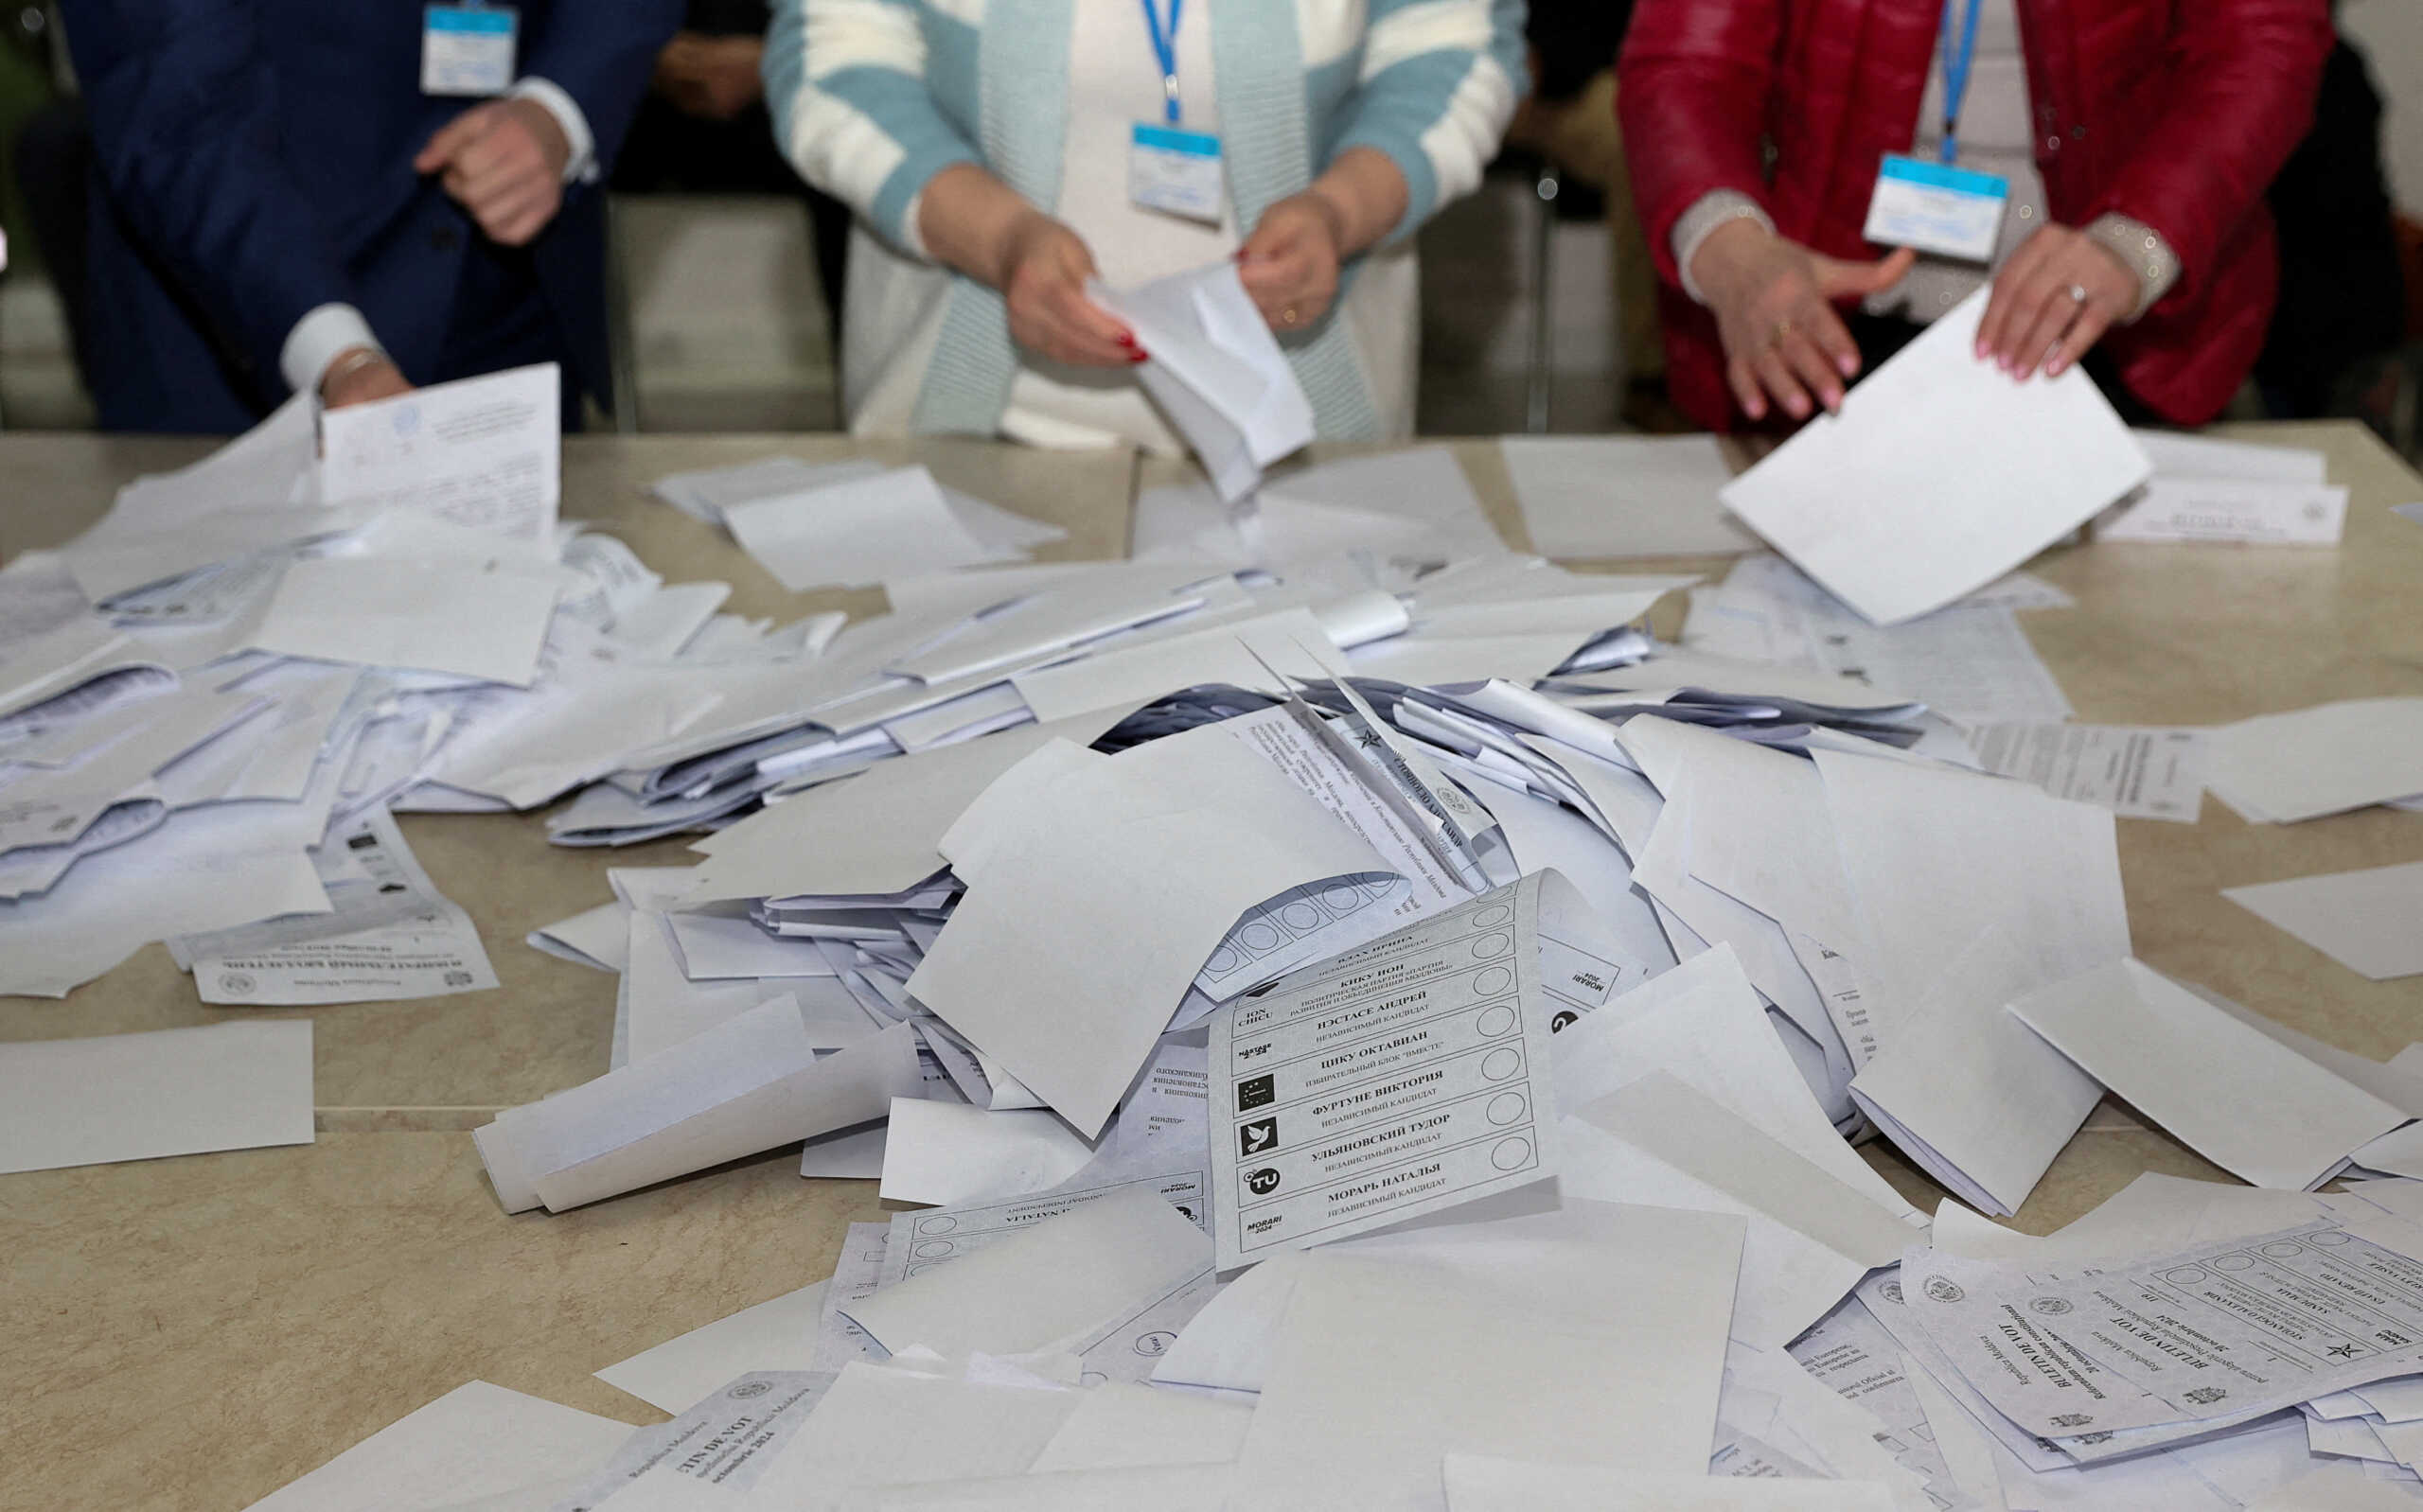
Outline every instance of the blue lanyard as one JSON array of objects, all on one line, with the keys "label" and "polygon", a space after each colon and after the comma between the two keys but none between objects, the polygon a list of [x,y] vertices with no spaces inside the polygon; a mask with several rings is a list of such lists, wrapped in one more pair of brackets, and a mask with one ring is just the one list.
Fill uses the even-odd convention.
[{"label": "blue lanyard", "polygon": [[1157,60],[1161,69],[1166,120],[1172,125],[1179,124],[1181,117],[1175,44],[1180,19],[1182,0],[1171,0],[1166,29],[1154,0],[1141,0]]},{"label": "blue lanyard", "polygon": [[1938,46],[1945,77],[1945,120],[1939,151],[1940,161],[1949,166],[1956,161],[1956,129],[1971,76],[1976,45],[1982,0],[1967,0],[1965,21],[1955,56],[1953,28],[1956,0],[1945,0],[1945,15]]}]

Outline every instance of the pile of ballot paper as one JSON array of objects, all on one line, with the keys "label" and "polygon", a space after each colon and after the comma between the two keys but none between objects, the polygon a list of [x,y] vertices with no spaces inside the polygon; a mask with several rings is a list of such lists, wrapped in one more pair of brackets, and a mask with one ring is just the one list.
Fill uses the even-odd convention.
[{"label": "pile of ballot paper", "polygon": [[[1318,466],[1250,487],[1288,413],[1243,360],[1170,364],[1232,418],[1213,486],[1149,491],[1125,563],[1026,562],[1052,532],[908,470],[773,459],[660,481],[661,500],[727,530],[788,585],[881,583],[889,613],[770,625],[721,614],[723,584],[664,584],[617,540],[559,524],[554,373],[530,369],[323,417],[296,408],[186,472],[135,483],[85,536],[0,571],[0,991],[64,992],[161,939],[213,1003],[335,1002],[493,986],[471,923],[420,870],[392,813],[538,809],[566,846],[697,834],[693,866],[605,869],[613,896],[530,941],[617,977],[610,1066],[474,1133],[504,1209],[557,1213],[794,1146],[805,1175],[871,1177],[908,1210],[852,1229],[835,1273],[599,1373],[676,1416],[638,1432],[474,1382],[262,1503],[263,1507],[838,1508],[2370,1508],[2423,1488],[2423,1065],[2345,1053],[2134,958],[2120,880],[2117,816],[2193,819],[2205,782],[2251,818],[2278,823],[2423,794],[2414,699],[2340,704],[2201,731],[2078,728],[2016,618],[2064,600],[2017,563],[2146,481],[2151,464],[2081,377],[2025,389],[2030,425],[2078,445],[2002,446],[1991,531],[1946,535],[1922,498],[1859,482],[1878,377],[1724,495],[1783,554],[1745,556],[1721,582],[1576,573],[1502,548],[1453,455],[1437,448]],[[310,1138],[308,1021],[47,1043],[0,1059],[0,1169]],[[2108,1093],[2249,1187],[2147,1178],[2045,1240],[1988,1222],[2022,1204]],[[253,1122],[188,1096],[148,1123],[221,1121],[143,1150],[61,1102],[152,1098],[198,1066]],[[1132,313],[1218,334],[1239,318],[1216,286],[1140,297]],[[1854,1148],[1880,1136],[1957,1198],[1924,1211]],[[1690,589],[1679,645],[1644,628],[1661,596]],[[1911,398],[1954,445],[1964,410],[1952,391]],[[2271,892],[2242,902],[2290,928],[2317,910]]]}]

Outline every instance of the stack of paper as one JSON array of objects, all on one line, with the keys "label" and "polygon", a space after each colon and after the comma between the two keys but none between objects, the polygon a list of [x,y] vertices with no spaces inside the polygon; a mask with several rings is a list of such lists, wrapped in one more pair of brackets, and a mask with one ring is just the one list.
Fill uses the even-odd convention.
[{"label": "stack of paper", "polygon": [[2149,542],[2204,541],[2315,546],[2336,545],[2343,531],[2348,490],[2327,484],[2325,458],[2314,450],[2140,430],[2132,433],[2154,466],[2151,479],[2096,522],[2097,540]]}]

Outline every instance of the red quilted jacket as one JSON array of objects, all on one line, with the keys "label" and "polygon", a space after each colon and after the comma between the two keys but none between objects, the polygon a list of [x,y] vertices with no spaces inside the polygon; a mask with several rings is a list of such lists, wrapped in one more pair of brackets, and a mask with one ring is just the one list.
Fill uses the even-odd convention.
[{"label": "red quilted jacket", "polygon": [[[2172,422],[2198,425],[2217,413],[2243,381],[2262,343],[2276,294],[2277,251],[2263,196],[2271,179],[2308,129],[2318,75],[2334,35],[2326,0],[2017,0],[2040,167],[2054,220],[2076,227],[2113,210],[2154,226],[2180,257],[2184,273],[2169,293],[2132,326],[2115,327],[2103,343],[2132,395]],[[1670,240],[1674,221],[1706,192],[1727,187],[1754,195],[1786,237],[1842,259],[1877,255],[1861,235],[1881,155],[1909,149],[1942,15],[1942,0],[1638,0],[1619,65],[1619,114],[1637,202],[1661,271],[1671,391],[1683,410],[1714,430],[1738,424],[1714,318],[1681,295]]]}]

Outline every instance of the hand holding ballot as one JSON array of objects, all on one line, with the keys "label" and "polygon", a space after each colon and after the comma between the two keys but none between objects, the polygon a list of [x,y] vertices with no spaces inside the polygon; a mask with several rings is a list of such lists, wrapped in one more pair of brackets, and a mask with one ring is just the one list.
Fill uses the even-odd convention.
[{"label": "hand holding ballot", "polygon": [[2134,317],[2145,290],[2134,272],[2112,249],[2076,228],[2047,223],[2031,236],[2000,271],[1975,344],[1975,354],[2024,380],[2041,371],[2054,378],[2082,359],[2113,325]]}]

